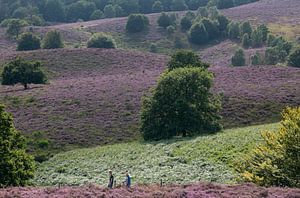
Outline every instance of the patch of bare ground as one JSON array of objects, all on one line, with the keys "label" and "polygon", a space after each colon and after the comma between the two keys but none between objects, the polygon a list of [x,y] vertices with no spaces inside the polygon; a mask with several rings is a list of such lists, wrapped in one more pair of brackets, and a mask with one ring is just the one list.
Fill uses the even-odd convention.
[{"label": "patch of bare ground", "polygon": [[[24,91],[22,86],[11,87],[7,86],[0,86],[0,101],[7,104],[9,111],[13,113],[16,127],[29,136],[35,131],[44,131],[53,143],[59,148],[70,145],[83,147],[115,143],[139,138],[138,126],[141,96],[148,92],[149,88],[154,86],[159,75],[164,70],[169,57],[162,55],[134,51],[95,49],[61,49],[49,51],[45,50],[19,53],[19,55],[31,60],[41,60],[50,76],[50,85],[32,85],[30,90]],[[210,69],[215,75],[215,82],[214,91],[223,94],[223,123],[226,128],[231,127],[279,121],[281,109],[288,105],[300,105],[300,69],[287,67],[264,66],[254,67],[243,67],[237,68],[216,66]]]},{"label": "patch of bare ground", "polygon": [[60,188],[56,187],[38,188],[31,187],[25,188],[9,188],[0,190],[0,197],[13,198],[17,197],[28,198],[54,197],[58,198],[69,197],[93,197],[122,198],[127,197],[146,198],[151,197],[162,198],[166,197],[173,198],[178,197],[193,198],[197,197],[216,198],[224,197],[237,198],[245,198],[249,197],[254,198],[272,198],[274,197],[279,198],[288,197],[292,198],[300,197],[300,189],[282,188],[269,188],[259,187],[252,184],[232,185],[234,186],[206,183],[199,183],[201,184],[179,185],[172,185],[160,187],[156,185],[142,185],[134,186],[129,189],[120,187],[110,190],[94,185],[78,187],[64,187]]}]

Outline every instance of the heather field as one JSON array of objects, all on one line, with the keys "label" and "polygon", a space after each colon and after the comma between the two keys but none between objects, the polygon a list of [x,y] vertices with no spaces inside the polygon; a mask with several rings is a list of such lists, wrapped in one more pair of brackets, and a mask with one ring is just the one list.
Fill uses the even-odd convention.
[{"label": "heather field", "polygon": [[[6,104],[9,110],[14,115],[16,127],[30,137],[35,132],[41,132],[45,138],[49,139],[53,150],[58,150],[99,145],[111,144],[117,142],[127,141],[139,138],[138,123],[141,96],[147,92],[149,88],[154,86],[159,75],[164,69],[169,58],[166,56],[134,51],[90,49],[66,49],[58,50],[19,53],[30,60],[38,59],[42,61],[50,78],[50,85],[33,85],[27,92],[20,86],[11,87],[7,86],[0,86],[0,101]],[[300,104],[300,70],[295,68],[268,66],[235,68],[214,66],[210,69],[215,75],[215,81],[214,92],[223,94],[222,122],[226,128],[264,123],[278,122],[283,107],[289,105],[294,106]]]},{"label": "heather field", "polygon": [[135,186],[129,190],[119,187],[112,190],[105,189],[95,185],[92,185],[80,187],[66,187],[60,188],[56,187],[44,188],[11,188],[3,190],[0,190],[0,196],[11,198],[19,197],[28,198],[54,197],[58,198],[73,197],[81,198],[90,197],[124,198],[124,197],[147,198],[161,198],[165,197],[172,198],[184,197],[189,198],[199,197],[214,198],[224,197],[225,198],[252,198],[271,197],[269,198],[278,197],[293,197],[295,198],[300,196],[300,192],[298,189],[280,188],[268,188],[258,187],[252,184],[234,185],[235,186],[213,184],[211,183],[198,183],[200,184],[186,185],[170,185],[162,187],[155,185],[147,186],[149,185],[143,185]]},{"label": "heather field", "polygon": [[39,186],[68,185],[80,185],[92,183],[105,186],[107,182],[107,170],[111,169],[115,171],[115,179],[119,185],[123,178],[123,172],[129,169],[134,184],[147,184],[160,183],[161,178],[165,184],[187,184],[202,181],[222,183],[234,183],[237,175],[232,168],[235,162],[256,145],[261,140],[260,135],[260,131],[267,130],[274,130],[278,128],[278,124],[271,124],[269,125],[264,125],[226,130],[217,134],[197,137],[197,138],[173,140],[149,143],[139,141],[130,143],[125,143],[87,149],[82,149],[74,150],[56,155],[48,161],[41,164],[37,169],[33,183]]}]

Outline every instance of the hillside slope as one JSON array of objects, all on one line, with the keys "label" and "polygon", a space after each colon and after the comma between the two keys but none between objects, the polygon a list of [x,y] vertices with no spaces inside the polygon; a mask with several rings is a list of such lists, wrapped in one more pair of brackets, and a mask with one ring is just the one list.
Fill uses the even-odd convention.
[{"label": "hillside slope", "polygon": [[[0,86],[0,102],[7,104],[9,111],[13,113],[16,127],[30,137],[34,131],[41,131],[50,139],[54,147],[60,150],[62,146],[81,147],[108,144],[139,138],[138,125],[141,96],[154,86],[158,77],[165,67],[168,57],[161,55],[134,51],[93,49],[62,49],[60,50],[47,50],[19,53],[19,55],[31,60],[41,60],[50,76],[50,85],[32,85],[30,90],[24,91],[22,86],[11,87],[7,86]],[[231,127],[278,121],[283,107],[287,105],[300,105],[300,70],[296,68],[265,66],[258,67],[242,67],[238,68],[222,67],[212,67],[211,71],[215,74],[214,92],[223,93],[223,123],[225,127]]]}]

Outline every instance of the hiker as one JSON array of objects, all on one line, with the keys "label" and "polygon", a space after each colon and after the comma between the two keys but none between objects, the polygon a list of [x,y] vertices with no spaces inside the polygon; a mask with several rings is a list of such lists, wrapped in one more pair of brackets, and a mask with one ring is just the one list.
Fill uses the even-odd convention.
[{"label": "hiker", "polygon": [[131,184],[131,178],[127,170],[125,176],[125,181],[123,182],[124,186],[125,184],[127,188],[130,188]]},{"label": "hiker", "polygon": [[112,189],[113,187],[114,181],[114,177],[112,173],[112,170],[109,170],[109,179],[108,188]]}]

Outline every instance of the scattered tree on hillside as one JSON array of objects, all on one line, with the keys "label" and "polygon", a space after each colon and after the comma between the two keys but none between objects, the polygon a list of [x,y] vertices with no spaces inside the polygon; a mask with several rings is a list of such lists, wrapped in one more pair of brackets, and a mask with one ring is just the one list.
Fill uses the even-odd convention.
[{"label": "scattered tree on hillside", "polygon": [[197,44],[199,45],[204,44],[208,42],[209,38],[208,32],[206,31],[205,26],[201,23],[197,22],[199,23],[195,23],[191,28],[189,32],[189,38],[192,43]]},{"label": "scattered tree on hillside", "polygon": [[297,48],[289,55],[288,60],[288,65],[291,66],[296,67],[300,67],[300,47]]},{"label": "scattered tree on hillside", "polygon": [[239,24],[240,23],[230,22],[228,26],[228,34],[229,38],[234,39],[238,39],[240,34],[240,29]]},{"label": "scattered tree on hillside", "polygon": [[171,59],[168,63],[168,70],[170,71],[174,69],[185,67],[190,67],[190,66],[203,68],[206,69],[209,67],[209,64],[202,62],[197,54],[192,51],[188,50],[181,50],[172,55]]},{"label": "scattered tree on hillside", "polygon": [[192,19],[186,16],[185,16],[181,19],[180,23],[181,29],[184,31],[186,31],[190,29],[192,25]]},{"label": "scattered tree on hillside", "polygon": [[25,21],[17,19],[12,19],[11,21],[10,19],[7,25],[8,28],[7,29],[6,33],[10,36],[18,38],[21,32],[23,26],[27,25]]},{"label": "scattered tree on hillside", "polygon": [[261,65],[263,63],[262,56],[257,52],[255,52],[257,53],[252,56],[251,57],[251,65],[255,65],[253,66],[257,65]]},{"label": "scattered tree on hillside", "polygon": [[252,182],[264,186],[279,186],[300,187],[300,137],[300,107],[296,108],[288,108],[283,111],[282,115],[283,119],[281,122],[281,128],[277,131],[267,131],[260,133],[264,141],[238,163],[237,169],[241,174],[241,180],[248,182]]},{"label": "scattered tree on hillside", "polygon": [[262,41],[265,43],[266,42],[268,37],[269,31],[266,25],[262,24],[263,25],[259,25],[257,28],[257,30],[261,32],[262,36]]},{"label": "scattered tree on hillside", "polygon": [[163,11],[163,6],[161,2],[162,1],[155,1],[152,7],[152,12],[157,13],[159,13]]},{"label": "scattered tree on hillside", "polygon": [[33,157],[25,152],[26,146],[25,140],[23,136],[16,130],[13,124],[13,119],[11,115],[5,111],[4,106],[0,104],[0,164],[0,168],[1,172],[0,177],[0,187],[21,186],[25,186],[28,182],[29,179],[33,178],[35,166],[34,162]]},{"label": "scattered tree on hillside", "polygon": [[169,15],[163,12],[158,19],[157,22],[160,27],[166,28],[171,25],[175,25],[176,21],[174,21],[171,16],[172,15]]},{"label": "scattered tree on hillside", "polygon": [[43,48],[46,49],[50,49],[63,48],[64,46],[63,38],[62,37],[60,32],[56,30],[50,30],[46,35],[44,39],[43,40]]},{"label": "scattered tree on hillside", "polygon": [[257,47],[261,47],[263,44],[263,36],[262,32],[257,29],[253,31],[251,35],[252,47],[256,48]]},{"label": "scattered tree on hillside", "polygon": [[245,21],[247,22],[243,22],[240,26],[240,35],[243,36],[244,34],[248,34],[250,36],[252,33],[252,29],[251,25],[249,21]]},{"label": "scattered tree on hillside", "polygon": [[231,60],[233,66],[244,66],[246,63],[244,51],[241,49],[237,49],[235,53]]},{"label": "scattered tree on hillside", "polygon": [[201,22],[204,26],[208,34],[209,39],[212,40],[217,38],[220,34],[219,30],[216,24],[214,23],[210,20],[206,18],[205,18],[201,20]]},{"label": "scattered tree on hillside", "polygon": [[249,48],[251,44],[251,40],[248,34],[246,33],[245,33],[242,38],[242,46],[245,48]]},{"label": "scattered tree on hillside", "polygon": [[64,10],[62,2],[59,0],[47,0],[44,7],[44,11],[43,15],[46,21],[55,22],[61,22],[65,21],[65,10]]},{"label": "scattered tree on hillside", "polygon": [[29,32],[25,33],[23,33],[18,40],[17,50],[20,51],[35,50],[40,49],[40,38],[36,36]]},{"label": "scattered tree on hillside", "polygon": [[126,29],[128,32],[135,33],[143,31],[147,29],[149,25],[149,20],[145,15],[141,14],[131,14],[128,18],[127,24],[126,25]]},{"label": "scattered tree on hillside", "polygon": [[116,16],[116,12],[113,5],[109,4],[105,6],[104,9],[104,16],[107,18],[112,18]]},{"label": "scattered tree on hillside", "polygon": [[229,19],[225,16],[223,15],[219,15],[217,18],[219,31],[224,35],[225,34],[229,23]]},{"label": "scattered tree on hillside", "polygon": [[27,89],[29,84],[45,84],[47,80],[45,73],[41,70],[41,63],[37,61],[36,62],[32,62],[24,60],[18,57],[5,65],[2,74],[2,85],[14,85],[19,83],[23,85],[25,90]]},{"label": "scattered tree on hillside", "polygon": [[89,40],[88,39],[87,46],[89,48],[117,48],[116,43],[112,36],[108,35],[104,33],[97,33],[93,35],[92,36]]},{"label": "scattered tree on hillside", "polygon": [[141,130],[145,140],[154,140],[167,139],[177,135],[189,136],[217,131],[221,129],[219,112],[221,107],[220,100],[211,93],[213,74],[202,68],[189,67],[185,68],[178,68],[162,74],[157,86],[150,97],[143,97],[141,116]]},{"label": "scattered tree on hillside", "polygon": [[199,7],[198,11],[197,11],[200,16],[203,17],[208,17],[209,15],[208,11],[206,7]]}]

